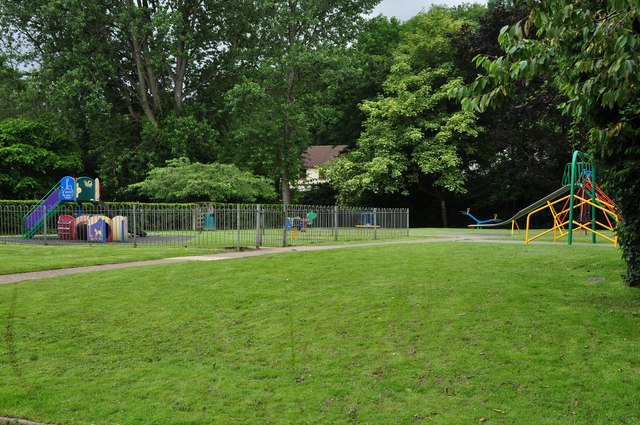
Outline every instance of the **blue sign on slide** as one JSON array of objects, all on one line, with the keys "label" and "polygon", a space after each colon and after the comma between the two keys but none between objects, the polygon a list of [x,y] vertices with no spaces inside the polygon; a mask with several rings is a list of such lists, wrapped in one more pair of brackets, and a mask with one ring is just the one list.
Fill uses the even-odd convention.
[{"label": "blue sign on slide", "polygon": [[76,186],[76,182],[74,178],[69,176],[66,176],[61,179],[60,184],[60,201],[74,201],[75,199]]}]

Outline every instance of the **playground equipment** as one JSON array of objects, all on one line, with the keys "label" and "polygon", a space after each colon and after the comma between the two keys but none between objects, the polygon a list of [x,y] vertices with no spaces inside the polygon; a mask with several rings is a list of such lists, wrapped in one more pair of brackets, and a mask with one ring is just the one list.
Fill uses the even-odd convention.
[{"label": "playground equipment", "polygon": [[380,228],[381,226],[377,224],[376,218],[374,210],[369,210],[371,211],[364,212],[360,214],[360,223],[355,226],[357,228]]},{"label": "playground equipment", "polygon": [[[126,217],[115,215],[100,199],[100,180],[87,177],[75,177],[65,176],[32,208],[28,212],[23,219],[22,239],[31,239],[39,232],[49,218],[54,215],[62,204],[72,202],[78,202],[78,216],[62,215],[57,219],[57,231],[59,239],[68,240],[84,240],[96,242],[126,241],[128,236],[128,222]],[[95,206],[111,216],[96,214],[88,215],[82,213],[82,202],[90,202]]]},{"label": "playground equipment", "polygon": [[298,216],[292,217],[287,217],[285,221],[285,226],[287,230],[295,229],[300,232],[304,232],[307,228],[313,226],[314,221],[317,217],[317,213],[311,211],[306,214],[305,219]]},{"label": "playground equipment", "polygon": [[477,224],[499,223],[503,221],[497,217],[497,213],[496,215],[495,213],[493,219],[481,220],[478,219],[470,213],[470,208],[466,208],[468,209],[465,211],[460,211],[460,213],[469,217],[473,220],[476,221],[476,225]]},{"label": "playground equipment", "polygon": [[285,220],[285,227],[287,231],[291,231],[292,237],[293,240],[297,240],[298,232],[305,232],[309,227],[313,226],[315,220],[318,216],[315,212],[311,211],[306,214],[305,219],[298,216],[292,217],[287,217]]},{"label": "playground equipment", "polygon": [[[617,246],[618,237],[615,233],[618,223],[622,218],[617,211],[615,203],[604,193],[597,183],[596,178],[596,170],[588,155],[576,150],[573,154],[571,163],[566,165],[562,181],[562,187],[518,212],[510,219],[497,223],[478,223],[467,226],[472,228],[487,227],[496,227],[512,223],[512,235],[515,227],[519,229],[517,220],[526,216],[525,244],[553,232],[553,240],[557,241],[566,236],[569,245],[573,244],[573,234],[576,229],[592,234],[592,243],[596,243],[596,238],[600,237]],[[534,235],[531,228],[531,218],[535,215],[546,211],[550,212],[553,219],[553,226]],[[603,231],[615,232],[613,237],[607,236]]]}]

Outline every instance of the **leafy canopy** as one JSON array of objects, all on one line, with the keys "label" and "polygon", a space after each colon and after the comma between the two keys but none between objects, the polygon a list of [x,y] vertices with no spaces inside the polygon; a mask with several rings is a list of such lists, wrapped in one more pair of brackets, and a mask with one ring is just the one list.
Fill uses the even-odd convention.
[{"label": "leafy canopy", "polygon": [[129,188],[152,200],[168,202],[206,201],[213,202],[254,202],[260,200],[272,200],[275,196],[275,192],[270,181],[239,169],[235,165],[214,163],[210,164],[192,163],[186,158],[183,157],[167,161],[167,166],[151,170],[144,181],[130,185]]},{"label": "leafy canopy", "polygon": [[474,22],[458,16],[454,10],[441,7],[432,7],[428,13],[420,14],[405,24],[403,38],[398,47],[390,73],[384,83],[384,94],[376,99],[364,102],[361,107],[367,116],[362,134],[354,151],[340,159],[327,169],[327,176],[340,193],[343,201],[356,199],[366,192],[408,194],[410,185],[417,182],[421,175],[432,175],[435,186],[454,192],[464,192],[464,175],[461,169],[460,149],[478,134],[474,112],[461,112],[458,105],[450,100],[447,93],[452,88],[460,86],[463,82],[454,63],[455,47],[452,42],[453,36],[460,33],[463,27]]},{"label": "leafy canopy", "polygon": [[332,94],[340,90],[341,83],[353,74],[349,56],[343,53],[354,40],[364,21],[363,15],[371,11],[378,0],[270,0],[258,2],[250,2],[257,12],[249,32],[256,35],[248,40],[248,48],[241,52],[249,65],[239,81],[226,95],[229,118],[229,132],[236,154],[260,172],[266,171],[280,182],[283,204],[291,203],[290,182],[297,177],[301,156],[313,140],[313,133],[334,124],[339,117],[339,112],[328,104]]},{"label": "leafy canopy", "polygon": [[19,118],[0,120],[0,197],[7,199],[18,199],[39,198],[64,175],[77,173],[82,168],[78,146],[50,123]]}]

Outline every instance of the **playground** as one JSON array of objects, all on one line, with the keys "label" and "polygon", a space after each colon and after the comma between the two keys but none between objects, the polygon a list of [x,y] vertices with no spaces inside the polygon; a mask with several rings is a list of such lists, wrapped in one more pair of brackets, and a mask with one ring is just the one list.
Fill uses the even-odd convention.
[{"label": "playground", "polygon": [[104,203],[100,195],[100,183],[98,179],[68,176],[63,178],[39,201],[32,205],[0,205],[0,241],[60,245],[105,243],[110,244],[204,246],[221,248],[234,247],[238,250],[250,247],[300,245],[346,241],[390,239],[409,236],[409,211],[405,208],[359,208],[331,206],[224,204],[176,204]]},{"label": "playground", "polygon": [[[470,209],[460,212],[476,222],[468,226],[473,229],[486,228],[492,228],[510,225],[512,234],[516,231],[520,232],[520,226],[517,221],[522,218],[526,218],[525,233],[525,244],[553,234],[553,241],[566,240],[569,246],[573,243],[575,230],[591,236],[591,242],[595,244],[598,238],[602,239],[614,245],[618,243],[615,232],[622,217],[618,213],[615,202],[609,198],[598,184],[596,178],[596,170],[589,155],[579,151],[574,151],[571,162],[566,165],[560,188],[530,205],[520,210],[510,218],[505,220],[499,219],[496,213],[492,219],[482,220],[477,218],[470,213]],[[532,228],[531,223],[532,218],[547,214],[550,227],[542,230]]]},{"label": "playground", "polygon": [[[97,178],[65,176],[42,199],[26,211],[18,207],[0,206],[0,241],[11,242],[19,241],[46,244],[104,243],[147,245],[204,246],[241,250],[253,247],[300,246],[312,244],[398,239],[410,237],[409,210],[402,208],[364,208],[287,205],[177,204],[127,204],[105,203],[100,197],[100,183]],[[570,246],[577,235],[589,235],[592,243],[605,241],[617,246],[616,228],[622,218],[617,211],[616,206],[597,183],[595,169],[588,155],[576,150],[565,169],[559,189],[515,213],[508,219],[499,218],[497,213],[491,218],[476,217],[470,208],[460,212],[474,222],[468,226],[472,230],[510,227],[513,239],[524,236],[524,242],[542,241],[567,242]],[[545,224],[542,228],[531,226],[533,221]]]},{"label": "playground", "polygon": [[[129,229],[127,217],[115,213],[100,200],[100,182],[97,178],[65,176],[39,201],[24,215],[22,233],[21,237],[26,240],[31,239],[40,234],[47,235],[47,224],[54,219],[56,237],[61,240],[80,240],[99,243],[112,242],[126,242],[130,233],[136,233],[144,237],[144,233]],[[59,214],[58,212],[64,204],[76,203],[75,211]],[[89,213],[83,210],[86,204],[93,206],[96,211]]]}]

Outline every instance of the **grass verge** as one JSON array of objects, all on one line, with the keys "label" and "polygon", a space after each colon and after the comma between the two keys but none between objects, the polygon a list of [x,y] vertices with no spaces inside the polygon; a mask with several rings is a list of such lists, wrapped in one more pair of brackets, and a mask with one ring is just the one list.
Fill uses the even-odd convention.
[{"label": "grass verge", "polygon": [[159,246],[147,246],[135,248],[130,245],[84,244],[80,245],[47,245],[21,244],[0,244],[0,274],[7,274],[77,267],[128,262],[149,260],[174,257],[211,254],[225,251],[220,249],[201,247]]},{"label": "grass verge", "polygon": [[[136,248],[132,245],[110,244],[82,244],[47,245],[12,243],[0,243],[0,274],[17,273],[75,267],[148,260],[173,257],[212,254],[225,251],[221,246],[233,247],[237,244],[230,232],[226,237],[226,243],[213,244],[197,240],[188,242],[186,246],[179,244],[165,244],[161,245],[141,244]],[[430,228],[411,228],[408,236],[381,237],[375,240],[371,234],[369,239],[350,239],[347,232],[337,242],[328,238],[324,240],[315,240],[302,233],[298,239],[288,241],[290,246],[303,245],[353,245],[379,243],[409,242],[425,239],[463,238],[471,240],[494,239],[524,243],[524,233],[511,235],[509,229],[483,229],[472,232],[469,228],[450,228],[446,229]],[[591,237],[575,232],[574,243],[591,243]],[[281,241],[272,238],[265,240],[265,246],[281,246]],[[253,233],[250,237],[243,236],[241,247],[251,247]],[[553,236],[546,236],[536,242],[553,242]],[[610,245],[604,240],[599,238],[597,243]],[[566,239],[557,242],[558,245],[566,245]]]},{"label": "grass verge", "polygon": [[441,243],[374,247],[284,254],[224,262],[164,265],[0,286],[0,322],[3,332],[0,375],[0,414],[47,422],[81,424],[124,423],[299,423],[584,424],[638,423],[637,395],[640,390],[640,292],[624,286],[620,278],[623,268],[618,250],[584,247]]}]

